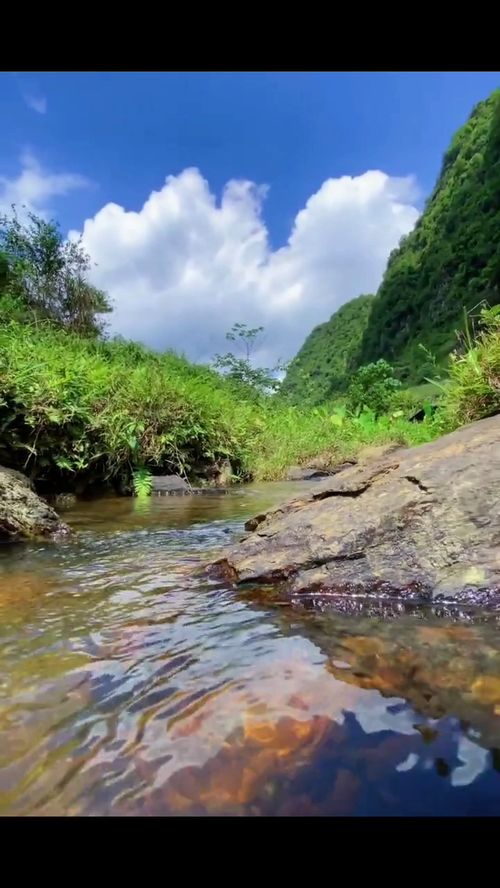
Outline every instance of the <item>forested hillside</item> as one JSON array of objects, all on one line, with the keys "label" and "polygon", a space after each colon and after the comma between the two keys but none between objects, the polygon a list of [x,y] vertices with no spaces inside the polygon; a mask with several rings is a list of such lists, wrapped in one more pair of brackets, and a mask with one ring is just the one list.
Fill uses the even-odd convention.
[{"label": "forested hillside", "polygon": [[415,228],[391,255],[383,281],[378,291],[356,361],[357,367],[383,357],[395,365],[403,381],[418,383],[426,373],[425,356],[418,345],[423,344],[443,363],[456,343],[456,329],[463,325],[464,309],[469,312],[485,299],[492,306],[500,301],[500,89],[488,99],[478,104],[467,122],[455,135],[444,157],[440,175],[423,213]]},{"label": "forested hillside", "polygon": [[345,305],[326,323],[314,329],[291,364],[283,388],[294,399],[306,397],[317,404],[344,389],[350,373],[362,366],[383,358],[393,365],[399,378],[406,384],[417,384],[433,371],[421,344],[441,363],[445,364],[457,341],[456,331],[463,328],[465,312],[473,314],[484,301],[491,306],[500,303],[500,89],[476,106],[465,124],[455,135],[445,155],[436,185],[415,228],[391,254],[383,280],[375,298],[361,297]]},{"label": "forested hillside", "polygon": [[368,322],[374,297],[370,295],[363,295],[343,305],[327,322],[314,328],[295,358],[291,363],[282,387],[283,394],[287,394],[293,401],[307,400],[313,403],[322,403],[333,393],[341,392],[345,387],[349,367],[360,346],[362,338]]}]

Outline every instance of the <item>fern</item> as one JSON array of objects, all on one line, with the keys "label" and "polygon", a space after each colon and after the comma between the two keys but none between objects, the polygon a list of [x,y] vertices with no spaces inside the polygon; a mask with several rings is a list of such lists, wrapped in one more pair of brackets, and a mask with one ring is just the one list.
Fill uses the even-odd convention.
[{"label": "fern", "polygon": [[152,476],[150,472],[146,467],[142,466],[137,469],[133,472],[132,479],[133,487],[135,496],[143,498],[148,496],[151,494],[152,486]]}]

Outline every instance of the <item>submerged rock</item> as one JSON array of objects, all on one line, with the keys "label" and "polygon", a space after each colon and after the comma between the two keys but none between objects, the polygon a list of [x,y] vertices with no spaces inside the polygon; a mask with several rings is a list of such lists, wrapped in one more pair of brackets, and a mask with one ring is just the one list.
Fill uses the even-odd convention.
[{"label": "submerged rock", "polygon": [[40,537],[51,537],[70,534],[70,530],[67,525],[62,522],[55,511],[33,491],[30,480],[17,471],[0,467],[0,539],[14,540],[19,539],[30,539]]},{"label": "submerged rock", "polygon": [[500,415],[472,424],[422,447],[394,451],[346,469],[307,491],[304,495],[248,522],[245,528],[255,531],[216,562],[215,570],[236,582],[280,582],[289,596],[312,596],[317,600],[343,601],[347,597],[407,598],[414,601],[447,600],[500,606]]},{"label": "submerged rock", "polygon": [[72,508],[77,504],[77,498],[76,494],[68,492],[54,494],[52,497],[48,498],[51,505],[53,505],[56,509],[60,510],[64,510]]}]

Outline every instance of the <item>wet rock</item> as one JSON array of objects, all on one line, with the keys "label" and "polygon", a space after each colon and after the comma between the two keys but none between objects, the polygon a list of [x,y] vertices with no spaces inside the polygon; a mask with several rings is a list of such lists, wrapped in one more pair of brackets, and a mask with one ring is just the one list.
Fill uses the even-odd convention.
[{"label": "wet rock", "polygon": [[193,466],[193,479],[197,479],[195,482],[200,488],[213,487],[217,488],[230,486],[236,480],[235,471],[229,459],[219,459],[210,464],[200,464]]},{"label": "wet rock", "polygon": [[301,481],[321,479],[327,477],[331,474],[329,471],[312,467],[306,467],[292,466],[287,471],[286,476],[286,480],[291,481]]},{"label": "wet rock", "polygon": [[349,459],[342,462],[332,462],[331,458],[322,457],[312,461],[306,466],[292,466],[286,471],[285,479],[289,481],[310,481],[323,480],[337,474],[358,463],[357,459]]},{"label": "wet rock", "polygon": [[228,490],[224,488],[210,487],[188,487],[187,489],[169,490],[153,490],[153,495],[162,496],[214,496],[227,495]]},{"label": "wet rock", "polygon": [[227,493],[227,490],[216,486],[212,487],[193,487],[184,479],[176,475],[170,475],[166,476],[154,476],[152,479],[152,495],[173,496],[212,495],[223,495]]},{"label": "wet rock", "polygon": [[24,486],[34,490],[33,482],[26,476],[17,470],[0,466],[0,472],[6,476],[18,481]]},{"label": "wet rock", "polygon": [[358,798],[362,788],[360,779],[350,771],[341,768],[337,774],[332,793],[328,801],[328,813],[331,815],[341,815],[350,814],[354,812]]},{"label": "wet rock", "polygon": [[186,480],[177,475],[172,475],[154,476],[152,479],[152,493],[165,492],[189,491],[190,486]]},{"label": "wet rock", "polygon": [[500,676],[496,675],[483,675],[476,679],[472,685],[471,690],[473,697],[481,703],[488,705],[492,703],[496,704],[500,703]]},{"label": "wet rock", "polygon": [[69,527],[61,521],[56,512],[32,490],[30,481],[18,472],[0,467],[0,539],[14,540],[31,539],[41,537],[53,537],[64,536],[70,533]]},{"label": "wet rock", "polygon": [[50,499],[50,504],[53,505],[56,510],[60,511],[72,508],[77,503],[77,498],[75,493],[60,493],[53,495]]},{"label": "wet rock", "polygon": [[380,457],[348,468],[305,492],[301,498],[290,501],[245,525],[254,532],[215,563],[216,572],[236,582],[280,583],[290,598],[313,595],[336,606],[342,600],[370,596],[383,600],[442,601],[500,607],[500,497],[500,415],[470,425],[424,446],[385,453]]},{"label": "wet rock", "polygon": [[217,487],[226,487],[232,483],[234,476],[234,471],[231,463],[227,458],[220,463],[216,465],[212,481],[213,485]]}]

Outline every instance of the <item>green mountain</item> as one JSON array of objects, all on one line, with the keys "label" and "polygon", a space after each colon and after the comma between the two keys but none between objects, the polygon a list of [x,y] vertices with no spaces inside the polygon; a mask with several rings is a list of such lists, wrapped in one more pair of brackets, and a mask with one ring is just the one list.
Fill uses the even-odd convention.
[{"label": "green mountain", "polygon": [[362,295],[345,304],[326,322],[313,329],[300,350],[289,366],[286,377],[282,385],[282,393],[287,395],[295,402],[306,401],[319,404],[345,388],[350,365],[358,351],[367,325],[374,299],[372,295]]},{"label": "green mountain", "polygon": [[476,106],[467,122],[455,135],[444,157],[438,181],[415,228],[390,256],[384,278],[374,301],[369,324],[365,331],[355,364],[361,366],[382,357],[395,365],[402,380],[417,384],[429,371],[420,343],[433,353],[439,362],[444,362],[456,343],[456,330],[463,328],[464,310],[470,312],[483,300],[492,305],[500,302],[500,89]]},{"label": "green mountain", "polygon": [[401,379],[408,384],[420,383],[432,371],[421,344],[441,363],[445,363],[450,351],[457,345],[456,331],[464,327],[464,311],[470,313],[484,300],[491,305],[500,303],[500,89],[475,107],[466,124],[456,133],[444,158],[436,185],[416,226],[390,255],[385,275],[375,297],[361,297],[345,305],[326,323],[314,329],[290,366],[283,388],[295,399],[309,398],[318,403],[344,388],[350,371],[383,357],[395,366]]}]

